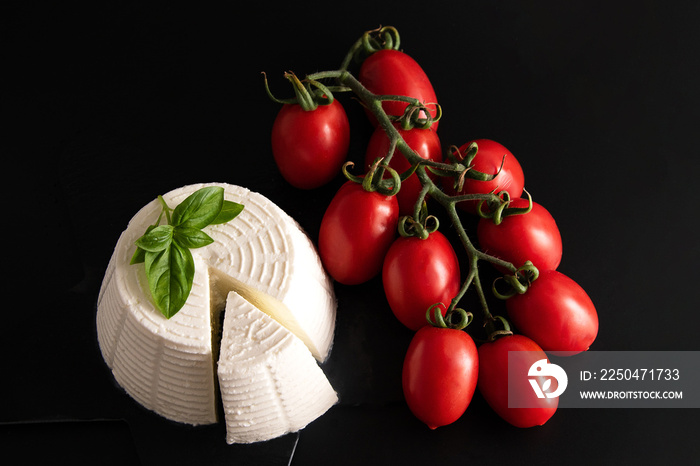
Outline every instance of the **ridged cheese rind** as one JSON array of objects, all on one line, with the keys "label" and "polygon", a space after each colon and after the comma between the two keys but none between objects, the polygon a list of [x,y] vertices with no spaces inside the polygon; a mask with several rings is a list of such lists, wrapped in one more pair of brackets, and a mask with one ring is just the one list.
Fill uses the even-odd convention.
[{"label": "ridged cheese rind", "polygon": [[155,307],[149,292],[143,265],[131,265],[130,260],[136,248],[134,243],[158,217],[163,206],[155,199],[138,211],[120,237],[108,265],[98,296],[96,321],[98,341],[103,357],[120,386],[143,406],[171,420],[195,425],[216,423],[216,373],[212,349],[219,342],[212,342],[212,304],[223,300],[230,289],[236,289],[299,336],[318,361],[328,357],[333,338],[336,306],[332,285],[309,238],[295,221],[267,198],[244,188],[223,183],[209,183],[184,186],[162,196],[172,209],[199,188],[214,185],[224,187],[225,199],[244,204],[243,212],[230,222],[206,227],[204,231],[214,239],[214,244],[192,250],[195,261],[195,275],[191,294],[182,309],[168,320]]},{"label": "ridged cheese rind", "polygon": [[220,357],[217,370],[227,429],[227,443],[249,443],[267,440],[300,430],[323,414],[338,401],[337,395],[315,359],[303,342],[279,323],[262,312],[235,292],[231,292],[228,296],[223,326]]},{"label": "ridged cheese rind", "polygon": [[98,300],[98,310],[96,319],[98,340],[104,359],[120,386],[143,406],[169,419],[194,425],[215,423],[217,419],[216,408],[214,369],[212,358],[210,290],[206,264],[199,258],[195,258],[195,275],[190,296],[181,310],[170,319],[166,319],[154,306],[150,296],[143,290],[148,290],[144,268],[136,265],[128,265],[134,250],[128,246],[136,239],[128,230],[121,237],[109,266],[109,271]]}]

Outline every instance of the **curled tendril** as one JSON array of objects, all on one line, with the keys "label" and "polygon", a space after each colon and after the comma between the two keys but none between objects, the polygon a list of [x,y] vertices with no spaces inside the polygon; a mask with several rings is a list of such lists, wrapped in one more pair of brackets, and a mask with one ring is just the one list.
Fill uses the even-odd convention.
[{"label": "curled tendril", "polygon": [[368,56],[380,50],[387,49],[400,50],[400,37],[397,29],[391,26],[381,26],[375,29],[367,31],[355,42],[344,59],[340,68],[342,70],[346,70],[352,62],[359,64]]},{"label": "curled tendril", "polygon": [[[330,87],[325,85],[317,80],[309,79],[300,80],[295,73],[290,71],[284,73],[284,77],[291,82],[294,92],[294,97],[285,99],[275,97],[270,90],[266,75],[263,72],[265,88],[270,99],[277,103],[284,104],[298,104],[305,110],[309,111],[314,110],[320,105],[329,105],[333,103],[334,97]],[[336,89],[343,90],[345,89],[335,87]]]},{"label": "curled tendril", "polygon": [[478,151],[478,144],[475,142],[471,142],[467,148],[466,152],[463,156],[459,147],[455,145],[451,145],[448,151],[447,156],[449,160],[455,163],[460,163],[466,166],[470,166],[472,163]]},{"label": "curled tendril", "polygon": [[315,97],[315,102],[319,105],[329,105],[333,103],[334,97],[330,89],[326,86],[320,82],[315,80],[305,80],[302,82],[305,82],[317,89],[317,92],[313,93]]},{"label": "curled tendril", "polygon": [[[387,196],[392,196],[397,194],[400,189],[402,180],[397,171],[393,169],[383,162],[384,158],[379,157],[373,164],[364,176],[360,176],[354,175],[349,172],[349,168],[355,165],[351,160],[347,162],[342,166],[342,171],[345,177],[351,181],[360,183],[367,192],[375,192]],[[380,168],[387,171],[391,177],[386,179],[380,179],[376,182],[377,176],[377,172]]]},{"label": "curled tendril", "polygon": [[488,212],[483,212],[483,206],[486,201],[482,200],[477,204],[477,214],[481,217],[491,219],[497,226],[501,223],[505,217],[515,215],[521,215],[529,213],[532,210],[533,204],[532,198],[530,194],[527,190],[523,190],[527,197],[528,201],[528,206],[519,208],[513,207],[509,207],[511,200],[509,193],[506,191],[502,191],[497,194],[501,201],[498,206]]},{"label": "curled tendril", "polygon": [[270,99],[274,102],[281,104],[287,104],[296,103],[296,98],[281,99],[277,97],[271,92],[267,78],[267,74],[263,71],[262,73],[264,81],[264,86],[267,94]]},{"label": "curled tendril", "polygon": [[[467,327],[473,320],[473,314],[460,308],[456,308],[448,311],[447,312],[444,318],[440,309],[445,307],[443,303],[436,303],[429,307],[426,313],[426,318],[429,323],[435,327],[461,330]],[[454,321],[455,316],[459,316],[459,320]],[[432,318],[434,315],[434,321]]]},{"label": "curled tendril", "polygon": [[[400,123],[402,130],[409,130],[414,128],[421,129],[427,129],[431,127],[433,123],[439,120],[442,116],[442,107],[437,103],[429,103],[435,106],[435,115],[432,115],[427,106],[428,104],[417,101],[411,101],[404,110],[404,114],[396,119]],[[421,111],[425,116],[421,116]]]},{"label": "curled tendril", "polygon": [[349,168],[354,167],[354,162],[350,161],[348,161],[343,164],[342,168],[342,172],[347,179],[354,182],[361,183],[363,182],[363,178],[364,177],[355,175],[349,172]]},{"label": "curled tendril", "polygon": [[[483,206],[486,201],[482,200],[477,204],[477,214],[482,218],[490,218],[497,226],[501,223],[504,217],[504,213],[510,203],[510,194],[506,191],[502,191],[498,193],[498,196],[501,200],[494,209],[493,203],[489,212],[483,212]],[[493,194],[494,190],[490,193]]]},{"label": "curled tendril", "polygon": [[[492,286],[492,292],[498,299],[506,300],[517,294],[524,294],[532,283],[539,277],[539,272],[538,270],[531,261],[527,261],[524,265],[518,268],[514,274],[506,275],[495,279]],[[508,290],[501,292],[497,289],[497,283],[501,280],[506,282],[508,286]]]},{"label": "curled tendril", "polygon": [[384,26],[364,33],[361,39],[364,52],[370,54],[383,49],[388,49],[399,50],[400,44],[400,36],[397,29],[391,26]]}]

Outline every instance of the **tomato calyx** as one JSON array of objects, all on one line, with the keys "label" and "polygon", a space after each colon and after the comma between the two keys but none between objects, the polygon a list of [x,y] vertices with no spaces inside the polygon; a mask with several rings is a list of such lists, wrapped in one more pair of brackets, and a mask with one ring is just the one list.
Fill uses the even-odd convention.
[{"label": "tomato calyx", "polygon": [[[407,104],[403,114],[398,116],[389,114],[383,115],[391,122],[399,123],[402,130],[419,129],[430,129],[434,124],[442,118],[442,107],[436,102],[424,102],[412,97],[400,95],[392,95],[388,94],[380,95],[375,94],[373,97],[373,104],[377,105],[383,102],[403,102]],[[364,107],[371,111],[366,102],[360,102]],[[434,106],[434,110],[429,109],[429,106]],[[435,115],[432,114],[433,110]]]},{"label": "tomato calyx", "polygon": [[[377,96],[381,101],[394,100],[407,101],[408,103],[403,115],[399,117],[388,115],[390,120],[397,121],[403,130],[418,129],[428,129],[442,117],[442,107],[436,102],[421,102],[415,99],[401,96]],[[436,115],[432,115],[428,105],[434,105]]]},{"label": "tomato calyx", "polygon": [[[502,316],[498,315],[493,315],[490,319],[484,322],[484,327],[488,327],[487,336],[487,342],[492,342],[499,338],[506,336],[513,335],[514,333],[511,329],[509,322]],[[502,328],[499,329],[495,327],[496,320],[501,324]]]},{"label": "tomato calyx", "polygon": [[437,168],[431,168],[435,174],[445,177],[451,177],[455,178],[454,185],[455,192],[460,192],[464,187],[465,178],[470,178],[479,181],[492,181],[501,171],[505,162],[506,155],[504,154],[501,164],[496,173],[492,174],[484,173],[474,169],[473,162],[478,153],[478,144],[472,141],[467,148],[465,153],[463,154],[458,146],[452,144],[446,154],[447,162],[451,164],[451,168],[446,170]]},{"label": "tomato calyx", "polygon": [[378,50],[387,49],[400,50],[400,36],[398,30],[392,26],[383,26],[372,30],[366,31],[362,36],[360,40],[365,50],[370,53]]},{"label": "tomato calyx", "polygon": [[[516,269],[515,273],[502,276],[495,279],[492,286],[492,292],[498,299],[506,300],[517,294],[525,294],[530,285],[539,277],[539,271],[529,259],[524,265]],[[497,285],[500,280],[504,280],[509,288],[505,291],[500,291],[497,289]]]},{"label": "tomato calyx", "polygon": [[423,201],[417,218],[409,215],[404,216],[399,219],[398,230],[400,236],[405,237],[416,237],[424,240],[428,238],[430,234],[438,230],[439,226],[439,219],[433,215],[428,215],[427,210],[427,205],[425,201]]},{"label": "tomato calyx", "polygon": [[483,206],[488,202],[485,200],[481,200],[477,205],[477,214],[482,218],[491,219],[497,226],[501,223],[505,217],[513,215],[523,215],[529,213],[533,207],[532,197],[527,190],[523,190],[527,197],[528,201],[528,207],[509,207],[511,200],[509,193],[506,191],[502,191],[498,193],[497,198],[500,200],[496,203],[490,202],[488,205],[489,211],[484,211]]},{"label": "tomato calyx", "polygon": [[[374,162],[365,175],[360,176],[354,175],[349,172],[349,168],[354,166],[354,162],[350,161],[346,162],[342,168],[342,172],[348,180],[359,183],[363,186],[364,190],[370,192],[375,192],[387,196],[395,196],[399,191],[401,186],[402,178],[397,171],[391,168],[384,160],[381,156]],[[383,171],[389,172],[390,178],[383,178]]]},{"label": "tomato calyx", "polygon": [[473,321],[473,314],[460,308],[448,309],[443,318],[441,310],[446,306],[442,303],[435,303],[426,310],[426,318],[429,324],[435,327],[448,329],[463,330]]},{"label": "tomato calyx", "polygon": [[306,111],[313,111],[320,105],[331,105],[335,98],[332,91],[343,90],[342,87],[327,86],[318,80],[308,78],[301,80],[297,77],[295,73],[289,71],[284,73],[284,77],[291,83],[294,91],[294,97],[282,99],[275,96],[271,93],[265,72],[263,73],[266,92],[271,100],[277,103],[284,104],[298,104]]},{"label": "tomato calyx", "polygon": [[380,50],[399,50],[400,46],[400,36],[397,29],[391,26],[383,26],[371,30],[365,31],[359,39],[352,46],[345,57],[340,69],[347,69],[351,62],[360,63],[368,56]]}]

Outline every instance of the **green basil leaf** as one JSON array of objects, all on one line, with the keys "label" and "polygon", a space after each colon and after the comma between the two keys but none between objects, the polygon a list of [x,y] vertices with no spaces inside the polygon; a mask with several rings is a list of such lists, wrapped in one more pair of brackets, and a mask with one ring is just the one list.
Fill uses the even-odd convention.
[{"label": "green basil leaf", "polygon": [[179,226],[174,228],[174,234],[173,238],[180,246],[191,249],[205,246],[214,242],[214,240],[207,234],[200,229]]},{"label": "green basil leaf", "polygon": [[173,210],[172,219],[172,225],[177,226],[182,226],[194,228],[203,228],[211,223],[219,214],[222,208],[224,199],[224,190],[222,187],[212,186],[199,189],[189,196]]},{"label": "green basil leaf", "polygon": [[[145,250],[137,246],[137,247],[130,261],[130,265],[141,263],[145,262]],[[154,224],[147,227],[146,234],[152,231],[158,224]]]},{"label": "green basil leaf", "polygon": [[235,218],[244,208],[243,204],[236,203],[232,201],[224,200],[222,208],[220,212],[216,218],[210,224],[220,224],[225,223]]},{"label": "green basil leaf", "polygon": [[141,263],[145,262],[145,253],[146,251],[138,247],[137,247],[130,261],[130,265],[138,264]]},{"label": "green basil leaf", "polygon": [[167,248],[156,252],[146,250],[145,259],[145,268],[150,290],[156,306],[163,315],[168,319],[175,315],[184,305],[190,293],[194,276],[194,260],[189,249],[181,247],[173,241]]},{"label": "green basil leaf", "polygon": [[[194,261],[190,249],[202,247],[215,241],[201,229],[212,223],[225,223],[236,217],[243,209],[243,205],[224,200],[224,188],[215,186],[198,189],[172,211],[161,196],[157,196],[164,209],[155,225],[149,226],[144,235],[135,242],[137,247],[131,259],[131,264],[144,263],[149,287],[156,306],[163,315],[169,319],[179,311],[185,303],[191,291],[194,274]],[[159,226],[160,220],[163,214],[167,215],[168,224]]]},{"label": "green basil leaf", "polygon": [[168,247],[172,241],[174,228],[170,225],[162,225],[154,228],[136,241],[136,245],[140,248],[146,251],[153,252],[161,251]]}]

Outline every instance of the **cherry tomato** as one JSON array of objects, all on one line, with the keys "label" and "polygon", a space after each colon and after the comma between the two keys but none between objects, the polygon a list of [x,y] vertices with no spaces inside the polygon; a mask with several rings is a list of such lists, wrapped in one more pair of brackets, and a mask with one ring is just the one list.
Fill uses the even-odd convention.
[{"label": "cherry tomato", "polygon": [[517,294],[506,301],[507,313],[516,328],[539,344],[546,351],[555,351],[575,353],[586,351],[596,338],[599,324],[596,309],[591,299],[579,284],[560,272],[551,270],[541,272],[524,294]]},{"label": "cherry tomato", "polygon": [[[512,199],[522,196],[524,185],[524,175],[521,165],[513,154],[500,143],[486,139],[477,139],[460,146],[458,160],[466,154],[469,147],[474,141],[477,145],[478,150],[471,164],[474,170],[489,175],[497,175],[491,180],[485,182],[465,176],[462,191],[456,191],[453,178],[442,178],[443,190],[449,195],[474,194],[483,194],[494,192],[507,191]],[[457,204],[460,209],[466,212],[476,214],[478,201],[464,201]]]},{"label": "cherry tomato", "polygon": [[[514,426],[524,428],[542,425],[552,417],[558,406],[558,398],[538,398],[529,382],[529,378],[536,379],[543,387],[544,377],[528,377],[528,371],[534,363],[547,357],[543,350],[531,339],[522,335],[506,335],[498,338],[494,341],[481,344],[478,350],[479,362],[478,389],[490,407],[503,419]],[[509,366],[509,352],[512,352]],[[509,404],[509,390],[511,397]]]},{"label": "cherry tomato", "polygon": [[[399,133],[407,144],[422,158],[439,162],[443,159],[440,141],[436,132],[432,129],[425,129],[415,128],[406,130],[396,127]],[[413,174],[401,184],[401,189],[397,195],[397,199],[399,203],[400,215],[411,215],[417,198],[422,186],[417,176]],[[381,127],[377,127],[370,138],[365,157],[366,166],[370,166],[378,157],[387,157],[390,147],[390,141],[386,133]],[[400,174],[412,167],[405,156],[397,149],[392,156],[389,166]],[[428,171],[429,176],[434,179],[435,175]]]},{"label": "cherry tomato", "polygon": [[331,104],[319,105],[313,110],[305,110],[300,104],[283,104],[272,126],[272,153],[282,176],[292,185],[301,189],[313,189],[326,184],[339,174],[348,153],[350,141],[350,129],[348,117],[341,103],[335,98]]},{"label": "cherry tomato", "polygon": [[448,239],[439,231],[433,231],[426,239],[410,236],[397,238],[389,249],[384,260],[382,275],[384,289],[390,308],[399,321],[411,330],[417,330],[427,324],[426,311],[434,304],[443,303],[446,307],[459,291],[461,283],[460,270],[457,256]]},{"label": "cherry tomato", "polygon": [[318,242],[319,254],[325,268],[331,277],[340,283],[348,285],[360,284],[378,275],[381,270],[385,254],[396,237],[398,221],[398,203],[395,196],[388,196],[375,192],[366,191],[361,184],[348,180],[336,193],[326,210],[321,222]]},{"label": "cherry tomato", "polygon": [[476,346],[470,336],[462,330],[435,327],[431,325],[420,328],[414,335],[409,345],[402,369],[402,383],[404,396],[409,408],[414,415],[432,429],[453,423],[465,412],[472,399],[476,387],[479,368],[479,361]]},{"label": "cherry tomato", "polygon": [[[410,56],[400,51],[389,49],[385,49],[373,53],[363,61],[358,74],[358,80],[371,92],[378,95],[393,95],[411,97],[425,104],[432,117],[437,117],[437,98],[432,85],[427,75],[420,65]],[[409,103],[397,101],[384,101],[382,104],[385,112],[392,116],[402,116]],[[368,115],[371,122],[376,125],[378,120],[368,111]],[[437,131],[439,121],[435,121],[430,127]],[[425,118],[425,112],[421,111],[420,117]]]},{"label": "cherry tomato", "polygon": [[[556,223],[551,214],[540,204],[533,202],[532,210],[525,214],[506,216],[498,226],[490,219],[484,218],[480,219],[477,226],[477,237],[482,251],[509,262],[519,268],[529,259],[539,271],[554,270],[559,266],[562,256],[562,239]],[[521,198],[511,199],[510,207],[516,208],[527,207],[529,200]]]}]

